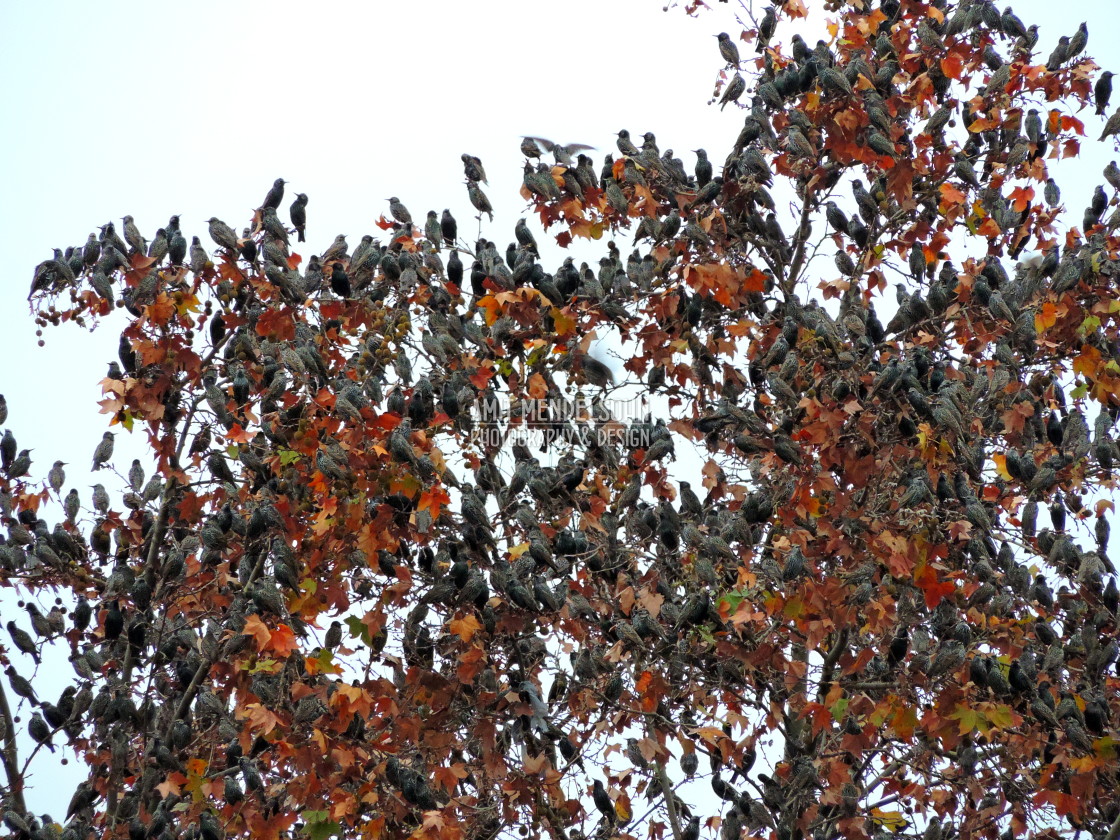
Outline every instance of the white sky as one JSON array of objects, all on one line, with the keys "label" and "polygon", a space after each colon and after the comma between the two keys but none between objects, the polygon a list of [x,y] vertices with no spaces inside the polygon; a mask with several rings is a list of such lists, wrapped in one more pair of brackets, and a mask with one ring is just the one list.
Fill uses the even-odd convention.
[{"label": "white sky", "polygon": [[[636,138],[649,129],[691,169],[694,148],[705,146],[718,166],[743,122],[740,110],[707,105],[721,64],[713,34],[724,29],[736,35],[735,4],[719,5],[695,19],[653,0],[530,2],[304,3],[6,2],[0,10],[0,220],[2,262],[0,357],[8,360],[0,384],[20,447],[35,447],[33,474],[42,478],[56,457],[70,463],[67,486],[77,486],[86,501],[93,478],[84,472],[108,419],[98,415],[99,381],[116,353],[116,331],[82,335],[74,326],[46,330],[47,347],[38,350],[26,298],[34,266],[58,246],[79,245],[102,223],[131,213],[148,239],[177,212],[185,232],[212,248],[203,220],[215,214],[240,230],[276,176],[290,180],[281,216],[297,191],[309,194],[307,255],[319,252],[341,231],[353,246],[387,208],[386,196],[398,195],[420,223],[427,209],[451,208],[466,239],[475,238],[459,155],[465,151],[483,158],[497,220],[483,232],[503,249],[525,205],[517,193],[521,176],[520,135],[527,134],[596,145],[596,160],[614,149],[614,133],[626,126]],[[1020,2],[1014,7],[1025,23],[1040,23],[1039,61],[1044,61],[1059,34],[1071,34],[1082,19],[1090,21],[1089,53],[1103,66],[1120,70],[1120,49],[1114,35],[1120,16],[1108,3]],[[1109,148],[1061,164],[1056,171],[1076,225],[1104,164],[1115,155]],[[45,765],[28,796],[32,810],[63,814]],[[141,449],[118,433],[116,463],[124,468]],[[1094,141],[1104,122],[1088,109],[1080,114]],[[820,32],[801,23],[797,25],[811,45]],[[777,38],[786,42],[794,30],[783,21]],[[59,689],[73,678],[64,660]]]}]

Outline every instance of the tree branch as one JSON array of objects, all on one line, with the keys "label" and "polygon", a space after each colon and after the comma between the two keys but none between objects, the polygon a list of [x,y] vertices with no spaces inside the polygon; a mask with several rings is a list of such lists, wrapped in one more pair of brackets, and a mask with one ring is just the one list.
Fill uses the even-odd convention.
[{"label": "tree branch", "polygon": [[0,759],[3,763],[9,791],[7,807],[15,811],[21,816],[26,816],[26,806],[23,795],[23,779],[18,767],[18,755],[14,720],[7,700],[5,689],[0,681],[0,718],[5,726],[3,744],[0,750]]}]

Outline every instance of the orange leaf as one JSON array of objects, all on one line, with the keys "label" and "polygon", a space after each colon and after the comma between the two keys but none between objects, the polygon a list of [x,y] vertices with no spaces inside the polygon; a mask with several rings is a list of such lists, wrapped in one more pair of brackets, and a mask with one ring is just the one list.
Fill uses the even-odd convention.
[{"label": "orange leaf", "polygon": [[963,65],[960,56],[955,53],[949,53],[941,61],[941,68],[944,75],[949,78],[954,79],[959,79],[963,68]]},{"label": "orange leaf", "polygon": [[493,324],[501,315],[502,308],[495,296],[491,294],[487,294],[478,300],[478,306],[484,310],[484,314],[485,320],[488,326]]},{"label": "orange leaf", "polygon": [[1057,317],[1057,306],[1052,302],[1049,301],[1044,303],[1040,311],[1036,313],[1035,320],[1035,325],[1036,331],[1040,332],[1051,327],[1056,323]]},{"label": "orange leaf", "polygon": [[966,200],[966,196],[960,190],[950,183],[946,182],[940,186],[940,190],[943,204],[958,205],[964,204]]},{"label": "orange leaf", "polygon": [[247,443],[251,440],[250,436],[247,434],[240,424],[235,423],[225,435],[225,438],[229,441],[240,444]]},{"label": "orange leaf", "polygon": [[528,388],[529,396],[535,399],[541,399],[547,395],[548,391],[548,387],[542,375],[538,373],[534,373],[529,377]]},{"label": "orange leaf", "polygon": [[1016,188],[1011,192],[1010,197],[1013,202],[1016,211],[1021,213],[1026,209],[1034,195],[1034,189],[1028,186],[1024,187],[1022,186]]},{"label": "orange leaf", "polygon": [[262,651],[266,649],[272,637],[272,633],[266,624],[256,615],[251,615],[247,617],[243,630],[243,634],[252,636],[257,642],[258,648]]},{"label": "orange leaf", "polygon": [[991,218],[987,218],[977,229],[980,234],[990,238],[995,238],[1000,236],[1002,232],[998,224]]},{"label": "orange leaf", "polygon": [[469,642],[481,628],[481,624],[475,616],[468,614],[461,618],[453,619],[449,622],[449,628],[451,632],[458,636],[465,642]]},{"label": "orange leaf", "polygon": [[299,647],[293,630],[287,624],[280,624],[272,633],[271,639],[268,648],[276,652],[281,657],[286,657]]}]

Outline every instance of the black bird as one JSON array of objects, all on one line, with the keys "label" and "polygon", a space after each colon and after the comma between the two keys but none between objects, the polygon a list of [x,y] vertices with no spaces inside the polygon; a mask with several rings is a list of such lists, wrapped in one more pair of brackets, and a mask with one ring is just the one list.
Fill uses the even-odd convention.
[{"label": "black bird", "polygon": [[306,210],[308,198],[305,194],[299,193],[296,197],[291,206],[289,211],[291,223],[296,230],[299,242],[305,242]]},{"label": "black bird", "polygon": [[1046,429],[1046,433],[1047,437],[1052,444],[1057,447],[1061,447],[1064,435],[1062,426],[1060,420],[1056,411],[1052,411],[1047,418]]},{"label": "black bird", "polygon": [[713,174],[713,166],[709,160],[705,149],[701,148],[694,151],[697,156],[697,160],[695,166],[695,173],[698,187],[703,188],[712,180]]},{"label": "black bird", "polygon": [[457,223],[448,209],[444,209],[440,221],[440,225],[443,238],[449,245],[453,246],[457,240]]},{"label": "black bird", "polygon": [[1103,115],[1110,101],[1112,90],[1112,79],[1115,74],[1111,71],[1104,71],[1095,83],[1094,90],[1094,102],[1096,106],[1096,115]]},{"label": "black bird", "polygon": [[342,298],[347,298],[351,297],[352,289],[350,281],[346,273],[341,264],[336,262],[331,267],[330,285],[333,292],[338,296]]},{"label": "black bird", "polygon": [[768,6],[764,16],[759,23],[756,47],[756,53],[761,53],[769,44],[775,30],[777,21],[774,6]]},{"label": "black bird", "polygon": [[287,182],[281,178],[277,178],[267,193],[260,209],[269,208],[275,209],[278,208],[283,198],[284,192],[284,186]]},{"label": "black bird", "polygon": [[324,637],[324,646],[332,650],[341,644],[342,634],[342,626],[340,622],[336,620],[332,621]]},{"label": "black bird", "polygon": [[461,156],[464,166],[464,173],[466,178],[471,181],[476,182],[488,183],[485,171],[482,165],[481,161],[478,157],[463,153]]},{"label": "black bird", "polygon": [[614,804],[605,788],[600,780],[596,779],[593,786],[593,800],[596,807],[609,822],[613,823],[616,819],[616,815]]},{"label": "black bird", "polygon": [[107,605],[104,620],[104,630],[105,638],[111,641],[119,638],[124,628],[124,617],[117,601],[114,600]]},{"label": "black bird", "polygon": [[687,209],[691,210],[701,204],[710,203],[714,201],[718,196],[723,184],[723,180],[721,176],[716,176],[707,184],[698,191],[695,198]]}]

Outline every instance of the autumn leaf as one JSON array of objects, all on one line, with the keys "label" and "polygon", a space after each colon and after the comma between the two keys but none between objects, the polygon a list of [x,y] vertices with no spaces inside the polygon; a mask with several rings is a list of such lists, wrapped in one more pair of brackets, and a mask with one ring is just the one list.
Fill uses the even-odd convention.
[{"label": "autumn leaf", "polygon": [[448,626],[451,631],[465,642],[470,642],[471,640],[482,627],[478,620],[472,615],[467,615],[460,618],[452,619]]}]

